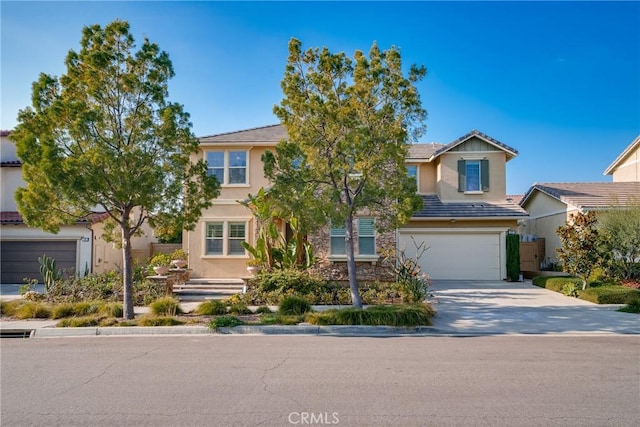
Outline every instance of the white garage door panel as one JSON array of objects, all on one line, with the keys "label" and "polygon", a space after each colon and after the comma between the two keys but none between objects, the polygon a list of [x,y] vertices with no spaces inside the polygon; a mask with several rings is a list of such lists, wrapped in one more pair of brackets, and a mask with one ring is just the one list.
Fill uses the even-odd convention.
[{"label": "white garage door panel", "polygon": [[[432,234],[413,234],[416,244],[424,243],[429,249],[421,256],[420,263],[422,268],[432,279],[441,280],[501,280],[500,257],[500,233],[434,233]],[[408,235],[401,235],[400,240],[401,247],[405,248],[407,255],[415,257],[415,246]]]}]

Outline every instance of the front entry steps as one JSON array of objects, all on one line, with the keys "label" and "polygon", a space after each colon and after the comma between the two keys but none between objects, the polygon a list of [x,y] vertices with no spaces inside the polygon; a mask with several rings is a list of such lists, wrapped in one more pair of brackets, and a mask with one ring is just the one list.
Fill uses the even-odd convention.
[{"label": "front entry steps", "polygon": [[245,283],[242,279],[230,278],[195,278],[187,281],[180,285],[174,285],[173,292],[178,299],[183,302],[194,302],[203,301],[211,299],[225,299],[235,294],[242,293],[245,289]]}]

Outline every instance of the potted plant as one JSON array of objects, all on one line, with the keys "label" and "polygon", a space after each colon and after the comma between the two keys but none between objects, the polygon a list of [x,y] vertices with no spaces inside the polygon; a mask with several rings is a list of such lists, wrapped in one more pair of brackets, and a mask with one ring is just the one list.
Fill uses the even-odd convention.
[{"label": "potted plant", "polygon": [[157,253],[149,260],[149,265],[156,275],[165,276],[169,271],[171,260],[171,255],[162,253]]},{"label": "potted plant", "polygon": [[186,268],[188,264],[188,256],[187,252],[182,249],[177,249],[170,254],[171,260],[171,264],[175,266],[176,268],[181,269]]},{"label": "potted plant", "polygon": [[247,270],[249,274],[254,275],[260,271],[262,269],[263,263],[261,260],[256,258],[252,258],[246,262],[247,266]]}]

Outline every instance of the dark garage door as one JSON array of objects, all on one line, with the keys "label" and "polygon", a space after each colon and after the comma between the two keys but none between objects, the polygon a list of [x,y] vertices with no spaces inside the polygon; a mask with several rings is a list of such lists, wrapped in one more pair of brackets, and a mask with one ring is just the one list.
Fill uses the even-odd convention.
[{"label": "dark garage door", "polygon": [[56,260],[56,268],[61,269],[75,269],[76,265],[76,253],[77,243],[74,239],[73,241],[4,241],[0,242],[1,283],[8,284],[14,283],[22,284],[25,277],[38,279],[41,284],[43,279],[39,271],[40,266],[37,258],[46,255]]}]

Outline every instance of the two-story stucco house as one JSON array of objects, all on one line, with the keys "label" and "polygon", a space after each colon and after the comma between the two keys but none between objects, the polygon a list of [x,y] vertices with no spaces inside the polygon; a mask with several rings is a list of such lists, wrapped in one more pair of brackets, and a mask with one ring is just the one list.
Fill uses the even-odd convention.
[{"label": "two-story stucco house", "polygon": [[561,242],[557,232],[558,227],[563,226],[572,214],[580,212],[594,211],[608,209],[613,205],[622,206],[640,198],[640,135],[613,161],[603,174],[612,176],[613,182],[561,183],[537,183],[532,186],[525,195],[520,204],[529,214],[529,219],[521,224],[520,234],[534,235],[545,239],[545,249],[546,257],[554,261],[557,257],[557,249],[561,247]]},{"label": "two-story stucco house", "polygon": [[[1,132],[0,163],[0,283],[7,284],[13,283],[22,284],[24,278],[28,278],[42,280],[38,258],[44,255],[54,258],[58,268],[75,272],[81,275],[87,272],[99,272],[117,269],[122,266],[122,250],[102,239],[104,213],[92,215],[71,225],[62,226],[58,234],[47,233],[39,229],[27,226],[18,211],[14,196],[16,189],[25,185],[22,175],[22,165],[16,154],[16,148],[13,142],[9,140],[10,131],[3,131]],[[149,243],[158,241],[147,226],[144,236],[138,236],[132,240],[134,252],[139,258],[149,257]]]},{"label": "two-story stucco house", "polygon": [[[377,266],[382,246],[393,245],[410,253],[415,247],[411,239],[430,247],[421,259],[423,269],[435,279],[472,279],[499,280],[506,277],[506,233],[517,230],[518,220],[526,217],[526,212],[515,202],[506,198],[506,163],[517,155],[516,150],[480,132],[474,130],[449,144],[414,144],[410,148],[406,164],[408,173],[416,178],[418,190],[424,201],[424,208],[415,214],[410,222],[398,230],[382,235],[375,230],[375,218],[360,216],[355,225],[356,261],[363,266]],[[264,177],[261,156],[268,149],[273,149],[279,141],[287,136],[282,124],[201,137],[199,154],[208,161],[210,173],[216,175],[222,184],[221,194],[210,208],[203,213],[194,230],[184,233],[183,246],[188,252],[192,277],[207,278],[239,278],[247,275],[245,262],[250,258],[241,245],[242,240],[254,243],[256,224],[249,210],[237,202],[271,184]],[[328,228],[309,238],[321,265],[326,266],[331,278],[340,278],[340,270],[344,270],[344,231],[340,228]]]}]

